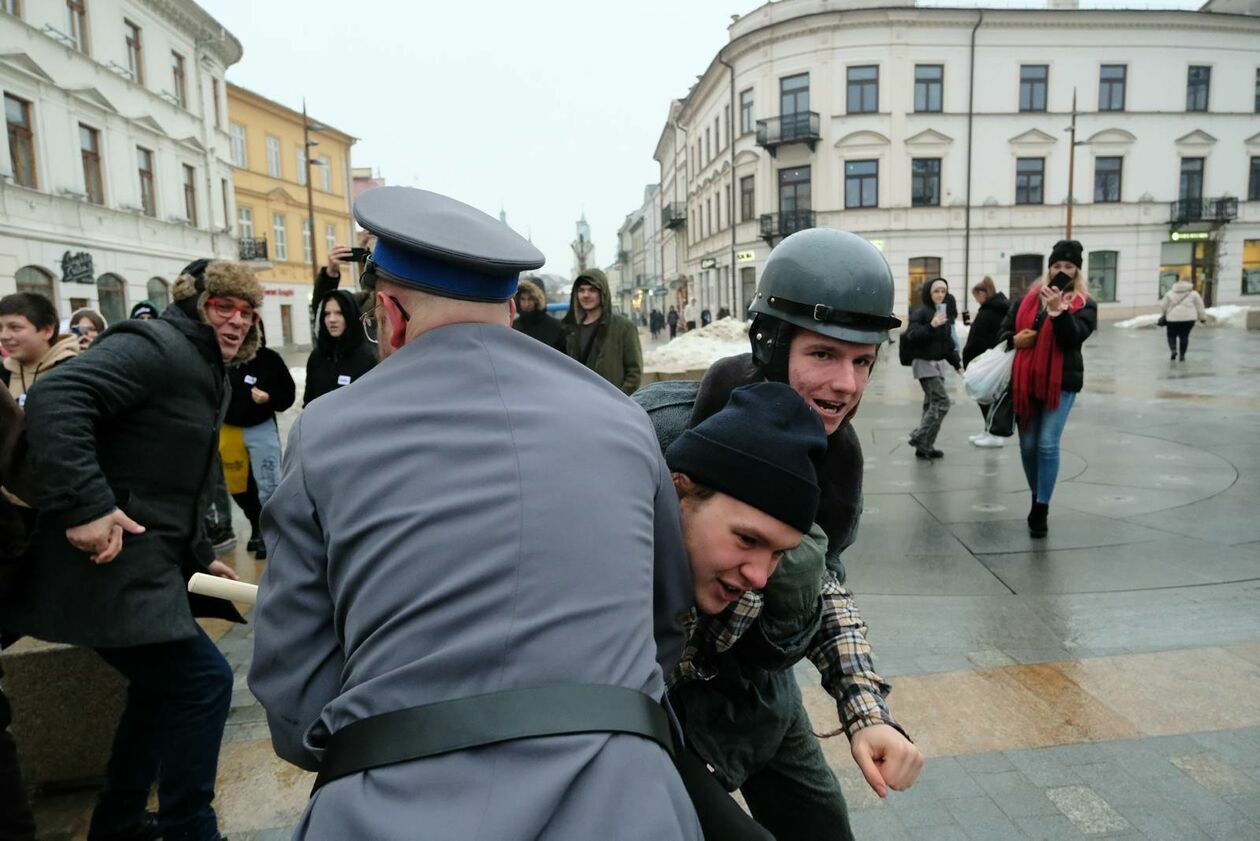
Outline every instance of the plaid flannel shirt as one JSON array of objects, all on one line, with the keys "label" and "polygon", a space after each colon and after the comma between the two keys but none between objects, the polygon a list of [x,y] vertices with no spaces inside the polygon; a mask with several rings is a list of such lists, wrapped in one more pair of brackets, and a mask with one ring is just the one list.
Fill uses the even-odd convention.
[{"label": "plaid flannel shirt", "polygon": [[[850,738],[861,729],[877,724],[887,724],[906,734],[888,709],[886,698],[892,687],[875,672],[870,646],[866,639],[867,628],[849,591],[842,585],[834,572],[828,569],[821,588],[822,616],[819,628],[810,641],[806,654],[820,672],[823,686],[836,700],[843,728]],[[759,592],[748,591],[734,604],[716,616],[700,616],[693,607],[683,619],[688,638],[679,664],[671,676],[670,687],[693,680],[709,680],[717,674],[716,655],[729,649],[759,619],[763,606],[763,598]]]}]

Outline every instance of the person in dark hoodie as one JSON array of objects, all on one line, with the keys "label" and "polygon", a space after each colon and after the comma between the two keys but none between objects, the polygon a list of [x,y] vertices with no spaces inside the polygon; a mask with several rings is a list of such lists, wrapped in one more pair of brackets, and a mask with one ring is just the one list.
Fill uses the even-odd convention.
[{"label": "person in dark hoodie", "polygon": [[588,269],[578,275],[573,285],[569,310],[562,322],[567,330],[566,353],[599,374],[627,395],[633,394],[641,382],[642,370],[642,353],[637,329],[630,320],[611,311],[611,295],[605,274],[600,269]]},{"label": "person in dark hoodie", "polygon": [[247,455],[245,490],[232,493],[233,498],[248,518],[252,533],[246,548],[259,559],[265,559],[266,553],[259,526],[260,511],[280,482],[281,448],[276,415],[289,409],[295,401],[295,384],[286,364],[280,355],[266,346],[264,331],[259,321],[260,343],[254,359],[230,369],[231,396],[220,440],[239,437]]},{"label": "person in dark hoodie", "polygon": [[910,435],[909,443],[914,448],[916,457],[922,459],[939,459],[945,454],[933,445],[951,405],[944,382],[948,366],[961,374],[961,362],[947,309],[948,282],[941,277],[922,285],[921,294],[922,305],[910,314],[908,326],[900,341],[910,344],[913,357],[912,370],[924,393],[923,409],[919,425]]},{"label": "person in dark hoodie", "polygon": [[[171,289],[175,301],[157,320],[124,320],[103,333],[89,352],[53,369],[30,390],[25,406],[30,460],[38,478],[37,521],[31,545],[36,558],[16,596],[0,606],[0,623],[7,632],[92,648],[129,681],[126,706],[119,721],[111,756],[87,835],[90,840],[220,841],[213,801],[219,752],[233,689],[233,669],[193,617],[212,616],[243,621],[229,603],[188,594],[186,581],[195,571],[236,578],[231,568],[215,560],[201,524],[213,489],[219,421],[228,403],[227,365],[251,359],[258,343],[257,310],[264,300],[261,285],[244,264],[199,260],[187,267]],[[160,775],[158,824],[146,814],[147,801]]]},{"label": "person in dark hoodie", "polygon": [[322,300],[318,313],[318,331],[316,344],[308,357],[303,402],[303,407],[324,394],[351,383],[373,368],[378,360],[375,349],[367,339],[361,321],[360,305],[354,292],[343,289],[334,289]]},{"label": "person in dark hoodie", "polygon": [[[979,308],[971,324],[962,355],[963,370],[978,356],[998,344],[1001,324],[1010,306],[1009,301],[1005,295],[997,291],[991,278],[987,276],[973,286],[971,292]],[[1006,439],[990,434],[987,430],[968,438],[974,446],[985,448],[1001,448]],[[987,428],[988,416],[988,406],[980,405],[979,409]]]},{"label": "person in dark hoodie", "polygon": [[521,277],[515,298],[518,315],[512,325],[514,329],[524,333],[563,353],[566,351],[565,334],[560,322],[546,312],[546,298],[540,278]]}]

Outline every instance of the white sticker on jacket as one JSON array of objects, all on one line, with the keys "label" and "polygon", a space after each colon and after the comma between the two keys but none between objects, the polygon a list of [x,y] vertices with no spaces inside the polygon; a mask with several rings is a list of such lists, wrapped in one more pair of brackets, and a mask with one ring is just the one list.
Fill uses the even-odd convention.
[{"label": "white sticker on jacket", "polygon": [[243,379],[244,383],[251,386],[257,384],[257,377],[253,375],[246,375]]},{"label": "white sticker on jacket", "polygon": [[27,395],[24,393],[19,395],[17,401],[19,407],[23,409],[25,404]]},{"label": "white sticker on jacket", "polygon": [[342,386],[350,384],[352,380],[351,376],[343,374],[338,376],[337,381],[338,386]]}]

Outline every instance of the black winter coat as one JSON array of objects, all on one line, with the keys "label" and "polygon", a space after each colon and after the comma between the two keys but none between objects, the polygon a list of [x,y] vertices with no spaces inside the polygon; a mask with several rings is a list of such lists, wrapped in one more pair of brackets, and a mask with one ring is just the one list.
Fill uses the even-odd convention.
[{"label": "black winter coat", "polygon": [[[1062,390],[1070,392],[1081,392],[1084,382],[1084,367],[1081,349],[1084,342],[1097,328],[1097,307],[1093,298],[1087,298],[1085,304],[1076,312],[1065,311],[1056,318],[1043,320],[1043,330],[1048,322],[1063,355],[1063,367],[1061,383]],[[1015,322],[1023,298],[1011,304],[1000,328],[999,341],[1006,341],[1008,347],[1013,348],[1013,338],[1016,331]],[[1033,285],[1025,295],[1039,295],[1040,283]]]},{"label": "black winter coat", "polygon": [[[231,392],[225,423],[235,426],[250,427],[263,423],[291,407],[295,400],[295,384],[286,364],[279,354],[267,347],[261,346],[252,360],[243,364],[230,367],[229,374]],[[256,404],[252,398],[252,390],[254,386],[268,393],[270,398],[265,404]]]},{"label": "black winter coat", "polygon": [[[930,284],[924,284],[921,293],[922,306],[912,311],[909,316],[909,325],[898,341],[909,344],[912,358],[932,361],[945,360],[954,368],[962,367],[952,334],[950,321],[936,327],[930,325],[936,313],[934,304],[931,299]],[[946,314],[948,319],[948,300]]]},{"label": "black winter coat", "polygon": [[317,320],[318,329],[316,345],[307,360],[303,407],[320,396],[356,380],[375,366],[378,360],[375,347],[367,340],[360,320],[361,312],[356,296],[348,290],[335,289],[323,299],[336,298],[346,319],[346,328],[341,337],[334,339],[324,325],[322,301]]},{"label": "black winter coat", "polygon": [[964,368],[976,357],[997,345],[1003,320],[1011,306],[1008,299],[1003,293],[999,292],[981,304],[972,322],[966,343],[963,350],[962,359]]},{"label": "black winter coat", "polygon": [[542,309],[529,312],[521,313],[512,325],[515,330],[522,332],[563,353],[566,352],[566,337],[561,322]]},{"label": "black winter coat", "polygon": [[[52,641],[95,647],[131,646],[190,638],[197,633],[193,615],[241,619],[229,602],[188,595],[185,580],[215,560],[202,526],[214,484],[219,425],[227,403],[225,371],[213,329],[172,305],[158,320],[124,320],[97,338],[90,352],[67,362],[39,379],[26,401],[29,453],[40,487],[32,563],[17,597],[0,608],[0,622],[5,630]],[[125,535],[121,552],[110,564],[96,565],[66,540],[65,529],[102,517],[118,507],[147,530],[141,535]]]}]

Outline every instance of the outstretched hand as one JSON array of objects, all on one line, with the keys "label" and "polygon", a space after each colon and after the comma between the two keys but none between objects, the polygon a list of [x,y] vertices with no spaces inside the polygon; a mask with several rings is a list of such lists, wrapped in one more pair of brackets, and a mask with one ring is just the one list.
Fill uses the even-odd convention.
[{"label": "outstretched hand", "polygon": [[145,533],[145,528],[131,519],[120,508],[88,523],[66,529],[67,540],[77,549],[89,554],[93,563],[102,564],[108,563],[115,559],[122,549],[124,532],[137,535]]},{"label": "outstretched hand", "polygon": [[919,749],[895,728],[885,724],[877,724],[859,730],[851,739],[851,753],[868,784],[880,798],[887,797],[888,790],[903,791],[909,789],[917,779],[923,765],[923,757]]}]

